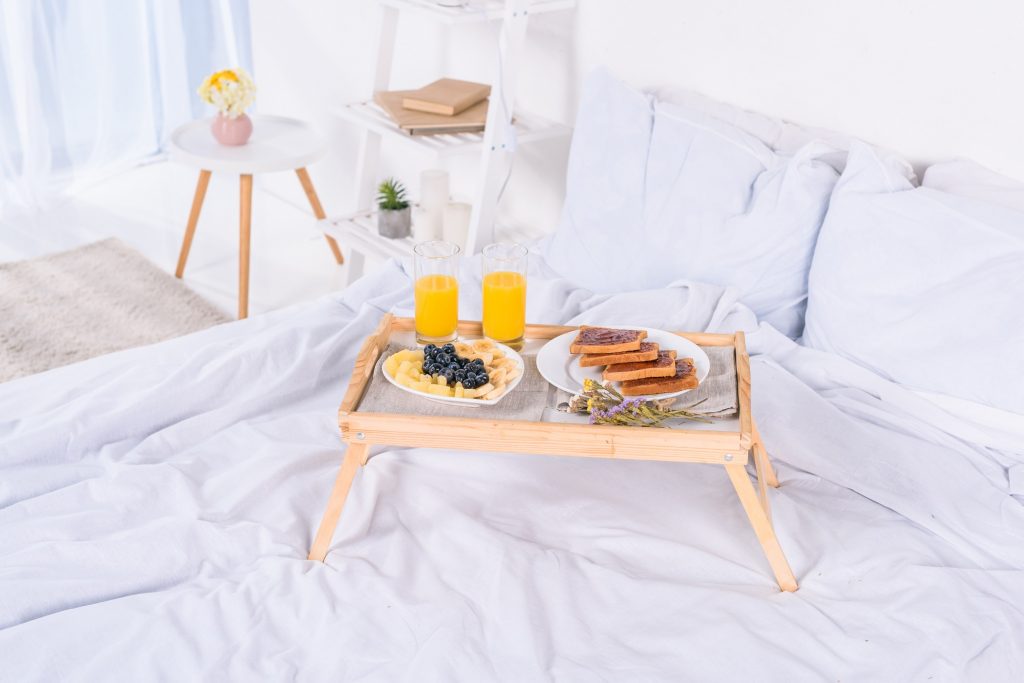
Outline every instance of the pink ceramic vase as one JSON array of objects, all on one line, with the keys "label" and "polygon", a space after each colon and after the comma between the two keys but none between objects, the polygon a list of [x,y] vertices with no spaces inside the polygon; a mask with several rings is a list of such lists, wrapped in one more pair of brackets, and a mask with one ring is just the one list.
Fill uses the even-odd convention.
[{"label": "pink ceramic vase", "polygon": [[235,118],[230,118],[219,112],[212,122],[211,129],[214,137],[221,145],[234,146],[244,145],[249,139],[253,130],[253,125],[251,120],[246,114],[242,114]]}]

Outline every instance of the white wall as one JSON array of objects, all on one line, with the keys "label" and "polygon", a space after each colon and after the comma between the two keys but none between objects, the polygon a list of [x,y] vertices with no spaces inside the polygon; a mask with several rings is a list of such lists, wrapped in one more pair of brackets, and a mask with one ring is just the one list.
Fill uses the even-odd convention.
[{"label": "white wall", "polygon": [[[1024,4],[1002,0],[859,0],[855,2],[808,0],[581,0],[576,11],[534,16],[528,36],[528,59],[520,81],[520,104],[534,111],[571,124],[582,78],[594,65],[605,64],[621,77],[640,86],[678,85],[745,107],[806,124],[836,129],[902,152],[918,166],[953,156],[967,156],[1024,180],[1024,137],[1018,132],[1024,120]],[[254,51],[261,111],[287,113],[314,120],[332,138],[332,157],[313,169],[329,212],[349,211],[358,140],[356,131],[326,114],[328,104],[367,97],[372,63],[372,32],[377,10],[370,0],[310,0],[294,3],[252,0]],[[489,80],[496,26],[441,27],[408,13],[400,23],[392,85],[412,88],[442,75]],[[555,226],[564,190],[566,144],[554,143],[520,148],[512,180],[501,207],[501,221],[540,233]],[[416,170],[432,163],[398,146],[386,150],[387,169],[415,183]],[[476,159],[453,168],[468,197]],[[291,185],[282,183],[281,190],[300,198]]]}]

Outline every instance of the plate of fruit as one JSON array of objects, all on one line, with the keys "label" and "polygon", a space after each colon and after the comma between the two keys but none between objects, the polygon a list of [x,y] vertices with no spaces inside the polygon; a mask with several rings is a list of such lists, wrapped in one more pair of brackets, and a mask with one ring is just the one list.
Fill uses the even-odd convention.
[{"label": "plate of fruit", "polygon": [[454,342],[440,346],[428,344],[422,349],[402,349],[387,357],[381,367],[385,378],[399,389],[441,402],[478,406],[496,404],[522,380],[525,365],[522,357],[511,348],[490,340],[480,339]]}]

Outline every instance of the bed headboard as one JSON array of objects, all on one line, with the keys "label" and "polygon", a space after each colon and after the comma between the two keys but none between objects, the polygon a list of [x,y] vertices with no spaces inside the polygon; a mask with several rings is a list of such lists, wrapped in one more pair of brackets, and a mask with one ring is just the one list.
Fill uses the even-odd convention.
[{"label": "bed headboard", "polygon": [[748,109],[800,123],[850,134],[901,153],[920,171],[927,163],[965,156],[1000,172],[1024,181],[1024,52],[1019,39],[1019,27],[1024,25],[1024,3],[984,0],[967,4],[949,0],[864,0],[852,4],[807,0],[761,3],[732,0],[711,3],[701,0],[639,0],[635,2],[578,2],[573,33],[577,82],[595,66],[604,64],[626,81],[642,87],[679,86]]}]

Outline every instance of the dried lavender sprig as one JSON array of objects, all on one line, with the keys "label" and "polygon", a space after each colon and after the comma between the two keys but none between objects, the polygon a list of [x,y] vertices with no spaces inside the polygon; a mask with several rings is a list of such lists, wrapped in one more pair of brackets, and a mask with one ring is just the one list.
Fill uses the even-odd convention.
[{"label": "dried lavender sprig", "polygon": [[[677,418],[708,423],[713,421],[707,417],[700,415],[688,409],[668,409],[674,400],[652,400],[640,397],[627,399],[608,383],[600,383],[589,379],[584,382],[584,391],[572,398],[568,406],[569,412],[589,413],[590,424],[604,424],[648,427],[652,426],[663,427],[662,423],[669,419]],[[700,404],[703,400],[689,407],[691,408]]]}]

